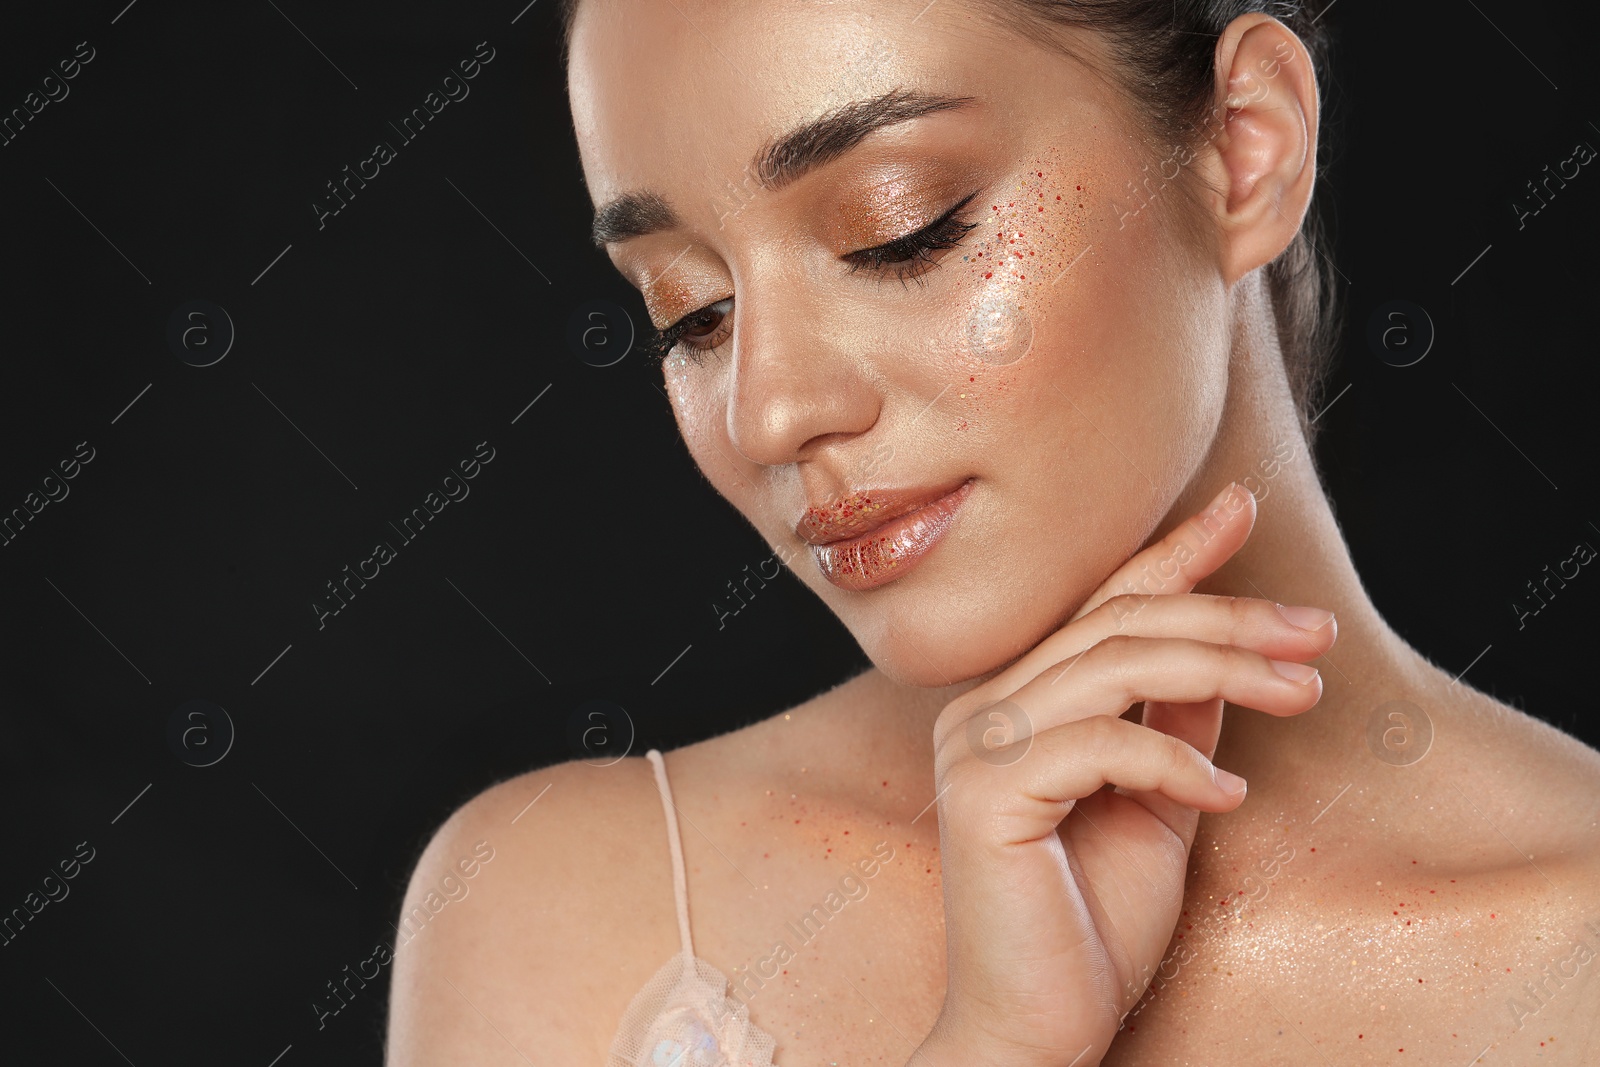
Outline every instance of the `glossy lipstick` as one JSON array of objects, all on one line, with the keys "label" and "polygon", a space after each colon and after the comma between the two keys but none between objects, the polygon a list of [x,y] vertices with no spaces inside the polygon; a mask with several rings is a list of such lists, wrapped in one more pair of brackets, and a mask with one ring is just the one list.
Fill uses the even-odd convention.
[{"label": "glossy lipstick", "polygon": [[812,546],[812,555],[824,577],[840,588],[856,591],[870,590],[904,575],[938,542],[952,523],[959,508],[974,486],[971,479],[954,485],[922,490],[868,490],[859,492],[832,506],[809,508],[796,526],[797,535]]}]

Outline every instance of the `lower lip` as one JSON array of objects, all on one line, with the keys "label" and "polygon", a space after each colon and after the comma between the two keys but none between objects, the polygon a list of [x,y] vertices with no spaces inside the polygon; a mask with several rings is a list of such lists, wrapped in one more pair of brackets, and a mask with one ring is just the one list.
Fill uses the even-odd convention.
[{"label": "lower lip", "polygon": [[854,538],[811,547],[813,557],[824,577],[839,588],[855,591],[869,590],[904,576],[934,547],[953,523],[957,511],[975,484],[970,479],[953,492],[914,511],[885,523],[869,533]]}]

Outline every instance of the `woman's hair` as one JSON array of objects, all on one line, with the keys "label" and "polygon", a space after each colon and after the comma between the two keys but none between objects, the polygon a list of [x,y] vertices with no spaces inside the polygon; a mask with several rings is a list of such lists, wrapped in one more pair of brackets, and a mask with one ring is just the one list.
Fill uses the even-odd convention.
[{"label": "woman's hair", "polygon": [[[1144,119],[1151,143],[1167,145],[1166,155],[1156,155],[1142,185],[1134,184],[1141,197],[1166,185],[1160,164],[1191,160],[1204,141],[1217,135],[1223,113],[1215,96],[1215,49],[1223,29],[1241,15],[1258,12],[1275,18],[1296,34],[1305,46],[1316,70],[1324,109],[1318,131],[1330,130],[1327,111],[1331,38],[1320,16],[1332,4],[1313,0],[983,0],[1001,21],[1032,39],[1076,57],[1057,28],[1096,31],[1107,46],[1115,69],[1106,72],[1133,102]],[[1318,182],[1300,231],[1265,272],[1290,388],[1307,442],[1314,440],[1313,406],[1319,403],[1340,333],[1332,266],[1322,251],[1329,231],[1327,183]],[[559,0],[566,42],[570,44],[573,17],[580,0]],[[1176,186],[1185,196],[1194,193],[1189,183],[1180,179]]]}]

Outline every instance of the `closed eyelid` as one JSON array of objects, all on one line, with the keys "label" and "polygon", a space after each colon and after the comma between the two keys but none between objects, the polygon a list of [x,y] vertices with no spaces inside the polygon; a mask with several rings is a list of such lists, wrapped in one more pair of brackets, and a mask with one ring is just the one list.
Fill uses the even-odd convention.
[{"label": "closed eyelid", "polygon": [[[895,246],[926,234],[953,221],[955,216],[968,206],[979,194],[975,191],[927,223],[909,230],[901,235],[866,248],[859,249],[847,254],[851,256],[892,250]],[[974,224],[967,224],[968,229],[972,228]]]}]

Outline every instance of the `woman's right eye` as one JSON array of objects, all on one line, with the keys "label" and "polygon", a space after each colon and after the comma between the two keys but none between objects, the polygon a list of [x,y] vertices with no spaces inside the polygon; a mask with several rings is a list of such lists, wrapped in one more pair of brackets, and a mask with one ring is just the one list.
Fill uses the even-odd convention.
[{"label": "woman's right eye", "polygon": [[730,297],[688,314],[672,325],[654,332],[646,346],[647,353],[652,362],[659,362],[681,343],[695,362],[700,362],[705,353],[715,349],[726,339],[726,326],[730,321],[734,300]]}]

